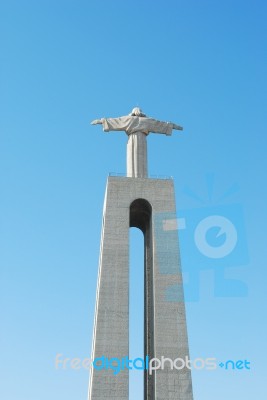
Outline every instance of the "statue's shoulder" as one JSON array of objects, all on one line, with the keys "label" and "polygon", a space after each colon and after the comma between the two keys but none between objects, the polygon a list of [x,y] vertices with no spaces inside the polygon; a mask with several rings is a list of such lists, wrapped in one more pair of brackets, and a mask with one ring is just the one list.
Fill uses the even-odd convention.
[{"label": "statue's shoulder", "polygon": [[127,115],[126,116],[122,116],[117,118],[119,120],[124,121],[128,121],[132,119],[134,117]]}]

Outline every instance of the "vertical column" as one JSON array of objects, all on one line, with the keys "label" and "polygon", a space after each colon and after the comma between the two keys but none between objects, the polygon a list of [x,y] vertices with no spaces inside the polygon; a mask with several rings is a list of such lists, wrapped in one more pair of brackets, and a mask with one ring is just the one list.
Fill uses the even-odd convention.
[{"label": "vertical column", "polygon": [[119,207],[116,188],[108,186],[107,186],[104,210],[100,255],[94,328],[92,352],[91,359],[95,361],[98,367],[91,368],[90,374],[89,395],[89,400],[128,400],[129,392],[129,383],[128,370],[116,371],[110,368],[101,368],[105,362],[105,358],[110,359],[115,358],[113,365],[120,361],[129,354],[129,313],[128,309],[129,295],[129,251],[128,253],[129,241],[128,235],[129,229],[129,209]]},{"label": "vertical column", "polygon": [[[153,269],[154,311],[154,339],[155,345],[154,352],[154,356],[160,360],[167,359],[160,369],[155,371],[155,399],[160,400],[193,400],[191,376],[191,372],[187,367],[185,363],[186,359],[189,355],[183,288],[178,241],[177,226],[177,221],[175,209],[171,209],[167,212],[159,211],[154,213],[153,217],[154,263]],[[177,364],[180,369],[172,368],[169,360],[173,361],[178,358],[182,360]]]}]

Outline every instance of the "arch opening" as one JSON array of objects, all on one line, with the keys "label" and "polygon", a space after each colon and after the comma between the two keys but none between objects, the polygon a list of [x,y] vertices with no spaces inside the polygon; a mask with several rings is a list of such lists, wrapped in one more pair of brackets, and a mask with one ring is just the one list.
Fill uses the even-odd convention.
[{"label": "arch opening", "polygon": [[[141,230],[139,228],[131,227],[129,234],[130,241],[129,286],[129,359],[133,360],[137,358],[142,358],[144,351],[144,298],[143,294],[144,290],[144,237]],[[143,399],[144,387],[144,376],[143,371],[134,369],[129,370],[129,400]]]},{"label": "arch opening", "polygon": [[130,227],[134,227],[138,228],[145,234],[148,229],[150,225],[151,216],[152,212],[152,208],[150,204],[147,200],[143,199],[136,199],[131,203],[130,208]]},{"label": "arch opening", "polygon": [[[144,358],[148,355],[150,359],[154,358],[154,306],[153,283],[153,251],[152,244],[153,246],[152,235],[152,206],[147,200],[140,198],[133,201],[130,206],[129,225],[130,227],[138,228],[143,232],[144,238],[144,280],[144,311],[143,315],[144,323]],[[144,374],[144,400],[154,400],[154,395],[155,379],[154,374],[150,375],[145,369]]]}]

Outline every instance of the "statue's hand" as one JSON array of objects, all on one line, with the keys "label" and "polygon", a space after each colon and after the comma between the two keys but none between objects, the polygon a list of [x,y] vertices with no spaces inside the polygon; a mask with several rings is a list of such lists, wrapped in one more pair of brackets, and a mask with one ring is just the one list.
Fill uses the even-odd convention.
[{"label": "statue's hand", "polygon": [[178,130],[183,130],[183,127],[180,126],[173,123],[173,129]]},{"label": "statue's hand", "polygon": [[95,119],[97,120],[93,120],[91,123],[92,125],[101,124],[102,124],[102,120],[100,119]]}]

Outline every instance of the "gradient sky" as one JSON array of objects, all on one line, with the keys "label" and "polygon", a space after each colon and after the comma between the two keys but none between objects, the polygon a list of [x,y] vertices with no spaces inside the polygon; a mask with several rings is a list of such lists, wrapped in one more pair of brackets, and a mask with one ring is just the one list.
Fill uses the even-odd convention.
[{"label": "gradient sky", "polygon": [[[183,125],[185,130],[170,137],[162,135],[149,135],[148,140],[150,174],[174,176],[178,215],[196,219],[211,215],[220,207],[238,224],[243,241],[241,254],[230,265],[222,263],[221,267],[227,277],[243,282],[248,291],[244,296],[239,291],[223,297],[214,294],[216,287],[213,265],[207,264],[199,272],[199,298],[186,303],[191,357],[215,357],[219,360],[248,359],[251,363],[251,371],[193,371],[194,400],[239,400],[264,399],[266,395],[266,258],[266,131],[267,3],[263,0],[156,0],[52,0],[1,0],[0,5],[1,68],[0,173],[1,362],[0,398],[7,400],[86,400],[89,374],[86,370],[55,369],[55,355],[60,353],[69,358],[90,356],[103,201],[108,172],[125,173],[126,136],[123,132],[104,134],[100,128],[89,125],[92,118],[124,116],[137,104],[150,116]],[[188,237],[180,237],[182,259],[185,273],[194,266],[190,260],[192,231]],[[132,255],[131,262],[137,272],[132,279],[133,288],[138,288],[141,258]],[[136,326],[136,352],[140,347],[140,316],[133,314],[132,326]],[[131,384],[131,400],[140,400],[140,386]],[[140,235],[133,231],[132,242],[141,249]],[[234,204],[244,213],[236,215]],[[185,286],[186,299],[191,297]],[[141,307],[139,298],[136,307]]]}]

